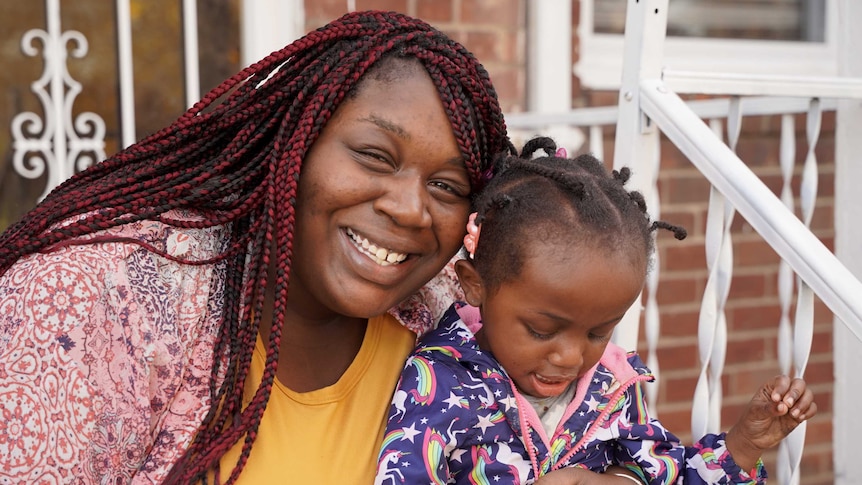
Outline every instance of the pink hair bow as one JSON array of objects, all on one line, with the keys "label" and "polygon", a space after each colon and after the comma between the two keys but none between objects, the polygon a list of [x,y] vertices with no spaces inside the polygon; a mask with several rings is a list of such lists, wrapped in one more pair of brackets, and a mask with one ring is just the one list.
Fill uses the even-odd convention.
[{"label": "pink hair bow", "polygon": [[478,242],[480,233],[481,225],[477,225],[475,221],[477,217],[477,213],[475,212],[470,214],[466,228],[467,228],[467,234],[464,238],[464,245],[471,259],[473,258]]}]

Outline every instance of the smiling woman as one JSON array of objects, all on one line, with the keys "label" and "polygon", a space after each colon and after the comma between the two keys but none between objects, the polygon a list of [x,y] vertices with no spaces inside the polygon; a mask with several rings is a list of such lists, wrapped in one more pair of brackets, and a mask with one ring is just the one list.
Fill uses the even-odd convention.
[{"label": "smiling woman", "polygon": [[[499,105],[486,71],[466,49],[422,21],[395,13],[361,12],[342,17],[247,68],[216,88],[173,124],[66,182],[0,237],[0,395],[15,423],[0,430],[0,481],[201,483],[368,483],[372,480],[386,412],[404,358],[419,332],[429,329],[458,292],[451,273],[441,271],[459,249],[472,195],[484,185],[495,157],[511,151]],[[22,439],[13,429],[35,430]]]}]

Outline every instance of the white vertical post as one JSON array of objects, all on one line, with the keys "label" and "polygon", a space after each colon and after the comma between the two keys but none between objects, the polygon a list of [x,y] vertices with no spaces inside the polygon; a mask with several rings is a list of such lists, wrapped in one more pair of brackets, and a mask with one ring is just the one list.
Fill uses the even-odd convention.
[{"label": "white vertical post", "polygon": [[[645,79],[660,79],[667,19],[668,0],[628,0],[626,17],[622,80],[619,98],[619,116],[617,121],[613,168],[628,166],[632,168],[632,178],[629,183],[630,187],[641,191],[645,196],[649,210],[658,210],[658,199],[655,184],[657,177],[658,163],[653,159],[659,155],[659,133],[642,114],[640,107],[640,82]],[[634,304],[618,326],[614,336],[614,342],[629,350],[636,349],[641,308],[639,301]],[[648,364],[658,374],[657,362],[648,358]],[[652,271],[659,271],[657,266]]]},{"label": "white vertical post", "polygon": [[184,55],[185,89],[186,106],[190,107],[200,99],[200,75],[198,39],[198,25],[197,4],[197,0],[183,0],[182,5],[183,35]]},{"label": "white vertical post", "polygon": [[243,0],[241,6],[241,33],[242,37],[241,52],[241,61],[244,67],[254,63],[302,36],[305,32],[304,0]]},{"label": "white vertical post", "polygon": [[[527,70],[526,74],[527,106],[531,113],[564,113],[571,110],[572,88],[572,11],[571,2],[555,0],[533,0],[527,3]],[[558,145],[572,151],[577,150],[586,138],[581,131],[574,127],[562,125],[554,125],[543,128],[543,134],[554,138]]]},{"label": "white vertical post", "polygon": [[134,86],[130,0],[116,0],[118,43],[119,83],[121,143],[122,148],[126,148],[135,142],[137,138],[136,131],[134,97]]},{"label": "white vertical post", "polygon": [[[862,100],[840,100],[837,115],[835,141],[835,241],[836,255],[856,277],[862,279],[862,200],[857,192],[862,175],[862,164],[859,159],[862,152]],[[835,381],[843,384],[834,386],[833,411],[833,461],[836,485],[846,485],[860,483],[860,479],[855,469],[858,438],[862,433],[862,422],[859,418],[858,404],[862,399],[862,344],[842,322],[836,319],[834,326],[834,351]],[[862,3],[857,0],[836,0],[839,21],[837,36],[839,74],[862,79],[862,31],[858,27],[858,19],[862,18]]]}]

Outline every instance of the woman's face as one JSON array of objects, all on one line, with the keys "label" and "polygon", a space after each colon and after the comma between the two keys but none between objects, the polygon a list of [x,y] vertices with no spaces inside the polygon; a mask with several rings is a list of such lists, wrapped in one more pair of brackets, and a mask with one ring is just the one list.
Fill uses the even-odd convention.
[{"label": "woman's face", "polygon": [[336,111],[305,158],[299,184],[294,250],[292,261],[289,302],[291,308],[313,318],[330,318],[333,314],[365,318],[381,314],[420,288],[443,267],[459,248],[464,235],[471,188],[463,158],[436,89],[426,71],[419,64],[406,64],[407,73],[388,80],[368,79],[354,97],[348,97]]}]

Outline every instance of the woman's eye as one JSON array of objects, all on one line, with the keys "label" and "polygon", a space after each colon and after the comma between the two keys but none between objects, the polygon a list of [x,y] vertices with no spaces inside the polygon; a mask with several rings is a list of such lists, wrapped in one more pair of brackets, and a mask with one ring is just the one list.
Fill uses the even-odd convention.
[{"label": "woman's eye", "polygon": [[367,151],[358,150],[356,153],[359,159],[364,163],[376,169],[380,167],[393,167],[390,157],[382,153],[375,151]]},{"label": "woman's eye", "polygon": [[459,197],[466,197],[470,195],[469,187],[463,186],[459,184],[455,184],[444,181],[436,180],[429,183],[432,186],[448,193],[450,193]]}]

